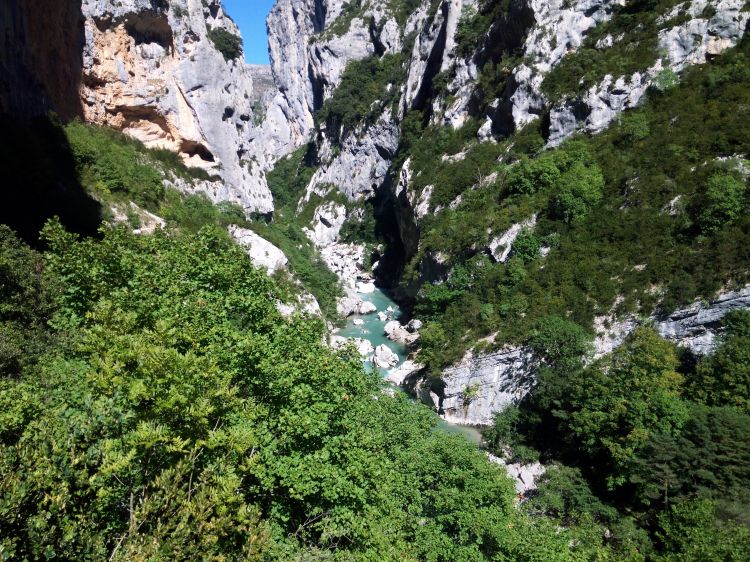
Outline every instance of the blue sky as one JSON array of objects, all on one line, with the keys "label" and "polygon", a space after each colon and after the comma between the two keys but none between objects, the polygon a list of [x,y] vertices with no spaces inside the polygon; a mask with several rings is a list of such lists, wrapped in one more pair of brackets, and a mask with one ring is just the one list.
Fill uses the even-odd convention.
[{"label": "blue sky", "polygon": [[231,16],[238,25],[243,35],[245,55],[248,62],[252,64],[268,64],[267,42],[265,22],[267,15],[274,3],[274,0],[224,0],[223,4],[227,13]]}]

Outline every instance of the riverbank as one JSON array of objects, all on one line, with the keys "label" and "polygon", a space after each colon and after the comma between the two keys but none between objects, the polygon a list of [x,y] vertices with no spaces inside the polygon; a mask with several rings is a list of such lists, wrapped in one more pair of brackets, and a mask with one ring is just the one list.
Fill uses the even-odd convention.
[{"label": "riverbank", "polygon": [[[361,293],[356,294],[362,301],[370,303],[375,307],[375,311],[368,314],[357,314],[349,316],[344,327],[334,333],[338,336],[348,338],[366,340],[375,348],[386,346],[398,359],[398,363],[389,368],[379,367],[372,362],[372,356],[368,355],[362,359],[367,368],[374,368],[378,370],[383,378],[387,378],[390,373],[400,367],[407,360],[409,353],[407,346],[402,343],[392,341],[385,336],[384,329],[386,323],[400,318],[401,312],[397,303],[391,299],[387,292],[379,288],[375,288],[373,292]],[[441,418],[438,427],[449,433],[460,434],[479,446],[482,442],[481,432],[475,427],[449,423]],[[394,389],[401,390],[394,385]]]}]

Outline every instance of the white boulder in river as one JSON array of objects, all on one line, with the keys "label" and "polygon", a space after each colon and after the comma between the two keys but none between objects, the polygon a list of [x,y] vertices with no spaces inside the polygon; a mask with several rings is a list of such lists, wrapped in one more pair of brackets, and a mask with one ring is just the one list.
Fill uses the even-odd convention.
[{"label": "white boulder in river", "polygon": [[385,345],[384,343],[375,348],[373,359],[373,363],[378,367],[386,369],[391,368],[397,365],[399,361],[398,355]]},{"label": "white boulder in river", "polygon": [[419,337],[419,333],[409,331],[406,326],[402,326],[397,320],[393,320],[386,323],[384,327],[384,333],[389,340],[396,342],[407,344],[413,344]]},{"label": "white boulder in river", "polygon": [[330,339],[330,344],[333,349],[340,349],[351,343],[355,346],[362,357],[368,357],[374,352],[374,348],[372,344],[369,340],[362,338],[347,338],[342,336],[334,335]]},{"label": "white boulder in river", "polygon": [[368,301],[364,301],[356,296],[346,296],[339,299],[337,303],[337,312],[342,316],[346,317],[357,314],[360,315],[364,315],[376,312],[377,310],[376,306],[372,303]]}]

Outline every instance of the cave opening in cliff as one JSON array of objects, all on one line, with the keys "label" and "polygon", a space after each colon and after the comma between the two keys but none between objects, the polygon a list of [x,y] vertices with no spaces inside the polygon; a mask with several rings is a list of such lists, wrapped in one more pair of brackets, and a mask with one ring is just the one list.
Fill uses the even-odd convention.
[{"label": "cave opening in cliff", "polygon": [[197,156],[204,162],[213,163],[215,162],[215,158],[212,152],[202,144],[194,141],[183,140],[180,146],[179,152],[189,158]]},{"label": "cave opening in cliff", "polygon": [[168,20],[166,14],[158,14],[147,12],[132,16],[127,17],[124,24],[127,32],[135,41],[136,45],[154,43],[158,44],[167,51],[172,52],[174,49],[174,43],[173,32]]}]

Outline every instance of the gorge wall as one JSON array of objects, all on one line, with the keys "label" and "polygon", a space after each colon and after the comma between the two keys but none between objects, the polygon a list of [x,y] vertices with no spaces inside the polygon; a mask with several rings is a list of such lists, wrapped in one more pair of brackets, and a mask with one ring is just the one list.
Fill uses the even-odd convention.
[{"label": "gorge wall", "polygon": [[[364,222],[367,204],[373,204],[380,226],[388,225],[389,248],[378,252],[372,274],[384,280],[398,278],[407,262],[419,256],[411,281],[402,283],[400,297],[412,301],[422,286],[447,280],[454,266],[442,248],[425,248],[425,222],[441,212],[460,207],[464,192],[448,202],[435,203],[435,185],[417,186],[421,173],[403,140],[414,118],[424,126],[453,132],[474,123],[477,129],[466,145],[495,144],[531,126],[543,132],[542,148],[555,147],[578,132],[599,133],[616,120],[622,111],[641,105],[649,89],[660,89],[687,67],[711,60],[741,42],[750,19],[744,0],[692,0],[676,3],[647,21],[654,52],[645,53],[643,65],[599,75],[555,89],[548,83],[572,57],[587,50],[602,53],[628,51],[627,34],[607,27],[622,10],[632,5],[625,0],[511,0],[507,2],[464,0],[277,0],[267,20],[272,73],[246,65],[241,55],[217,46],[217,36],[239,38],[239,31],[218,0],[84,0],[80,3],[8,0],[0,9],[4,49],[0,50],[0,112],[30,117],[54,110],[67,119],[79,116],[87,121],[116,128],[150,146],[177,152],[187,164],[203,168],[216,178],[185,189],[200,189],[214,201],[236,201],[249,213],[272,214],[275,205],[266,179],[276,163],[303,146],[311,175],[297,202],[298,215],[309,217],[306,232],[350,290],[370,279],[363,245],[339,245],[346,224]],[[471,355],[446,370],[439,390],[417,373],[404,382],[453,421],[483,424],[503,405],[521,399],[533,383],[534,359],[521,347]],[[711,342],[718,315],[684,315],[658,321],[659,332],[677,342]],[[523,229],[534,229],[538,216],[530,212],[509,228],[488,228],[487,242],[467,249],[501,264],[508,258],[514,240]],[[604,351],[618,344],[634,323],[623,319],[599,343]],[[465,191],[478,190],[496,179],[479,175]],[[466,150],[436,158],[440,162],[465,159]],[[265,86],[254,87],[254,76]]]}]

